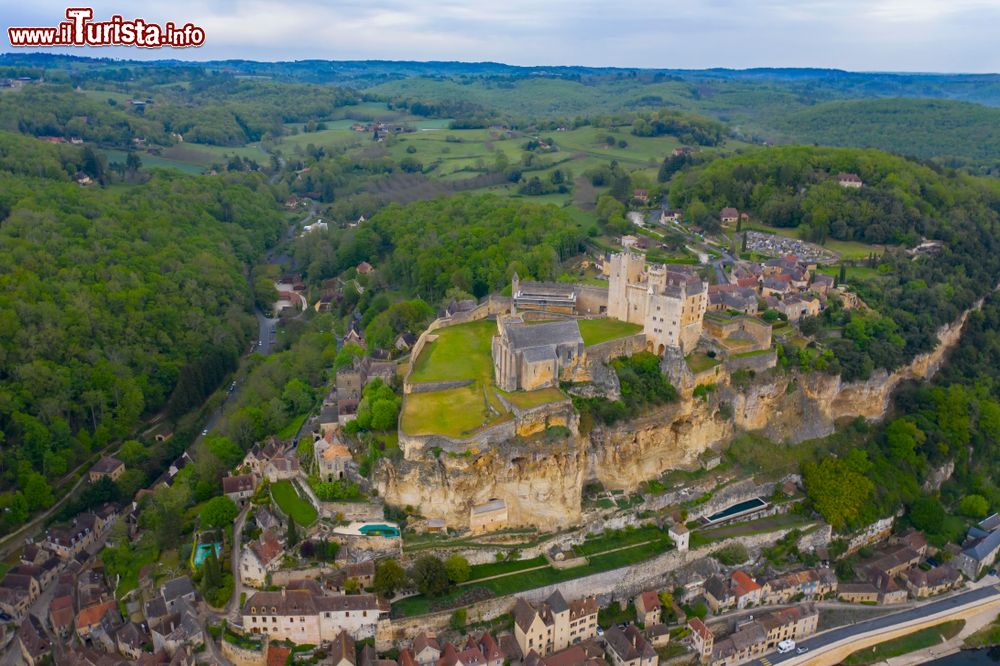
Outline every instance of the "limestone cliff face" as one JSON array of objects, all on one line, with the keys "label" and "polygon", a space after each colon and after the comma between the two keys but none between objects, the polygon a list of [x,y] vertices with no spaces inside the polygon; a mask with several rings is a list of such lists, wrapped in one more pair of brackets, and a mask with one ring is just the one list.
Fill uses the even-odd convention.
[{"label": "limestone cliff face", "polygon": [[644,481],[658,476],[670,469],[697,467],[699,455],[715,443],[728,439],[732,434],[732,421],[719,417],[717,407],[696,398],[658,409],[638,419],[610,427],[597,427],[590,435],[589,454],[591,473],[608,488],[632,491]]},{"label": "limestone cliff face", "polygon": [[476,455],[467,456],[442,454],[436,459],[429,454],[419,459],[394,462],[383,459],[376,473],[376,484],[381,495],[388,504],[418,507],[425,517],[443,519],[449,527],[463,528],[468,526],[470,508],[494,498],[506,499],[510,526],[537,526],[554,529],[575,524],[580,518],[582,488],[587,467],[586,441],[576,436],[555,442],[524,444],[503,443]]},{"label": "limestone cliff face", "polygon": [[744,390],[726,389],[723,397],[733,405],[735,426],[742,430],[759,431],[774,440],[794,443],[832,433],[838,420],[860,416],[870,420],[877,420],[885,416],[893,391],[902,380],[930,378],[940,367],[946,354],[958,341],[969,312],[965,312],[958,320],[938,330],[938,345],[931,352],[919,355],[910,363],[890,373],[879,369],[866,381],[844,382],[837,376],[815,373],[795,377],[779,376],[753,384]]},{"label": "limestone cliff face", "polygon": [[[450,528],[467,528],[471,507],[494,498],[506,499],[510,526],[535,526],[548,530],[574,524],[580,519],[582,490],[585,480],[597,478],[608,488],[634,491],[640,483],[673,469],[697,467],[699,455],[713,445],[726,443],[737,430],[761,432],[773,440],[794,443],[832,433],[837,420],[860,416],[872,420],[884,417],[893,391],[901,381],[930,377],[940,366],[947,352],[957,343],[967,314],[938,332],[939,345],[893,373],[880,371],[864,382],[843,382],[840,378],[820,373],[792,376],[776,375],[759,379],[744,390],[722,385],[709,402],[688,398],[647,413],[643,417],[610,427],[597,427],[587,436],[574,436],[555,442],[513,440],[484,446],[471,455],[442,454],[435,459],[429,449],[413,450],[400,462],[382,461],[376,473],[376,486],[387,504],[417,507],[426,518],[442,518]],[[733,418],[723,418],[718,410],[722,402],[732,406]]]}]

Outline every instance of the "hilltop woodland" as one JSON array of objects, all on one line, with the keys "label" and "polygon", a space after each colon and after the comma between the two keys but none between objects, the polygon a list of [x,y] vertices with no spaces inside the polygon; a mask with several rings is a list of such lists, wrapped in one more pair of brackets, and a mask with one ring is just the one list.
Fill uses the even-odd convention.
[{"label": "hilltop woodland", "polygon": [[[895,245],[878,258],[878,276],[853,285],[873,311],[848,313],[832,307],[822,314],[826,322],[844,325],[842,339],[829,342],[835,356],[825,369],[846,379],[867,379],[876,368],[894,369],[935,346],[937,329],[953,320],[992,290],[999,274],[1000,190],[993,180],[974,179],[872,150],[789,147],[752,150],[737,156],[715,160],[675,175],[670,190],[671,200],[697,216],[699,210],[714,211],[729,204],[774,227],[797,227],[804,238],[819,241],[829,238]],[[944,241],[946,249],[940,257],[915,260],[903,251],[926,237]],[[838,172],[856,172],[865,182],[864,189],[841,188],[835,178]]]}]

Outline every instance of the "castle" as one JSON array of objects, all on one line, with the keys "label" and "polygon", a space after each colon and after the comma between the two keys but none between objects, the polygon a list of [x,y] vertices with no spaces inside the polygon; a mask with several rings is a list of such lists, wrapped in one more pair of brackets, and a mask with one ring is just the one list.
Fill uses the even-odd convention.
[{"label": "castle", "polygon": [[611,255],[610,263],[609,288],[607,315],[612,318],[642,325],[650,349],[661,356],[667,349],[674,349],[686,354],[694,349],[702,333],[703,320],[708,304],[708,284],[690,269],[681,266],[654,264],[647,267],[644,255],[626,252]]}]

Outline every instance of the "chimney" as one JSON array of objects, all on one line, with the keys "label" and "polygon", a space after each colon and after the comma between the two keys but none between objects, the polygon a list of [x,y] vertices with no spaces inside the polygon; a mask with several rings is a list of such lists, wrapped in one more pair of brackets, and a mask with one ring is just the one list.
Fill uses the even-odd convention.
[{"label": "chimney", "polygon": [[281,596],[283,600],[286,598],[286,588],[283,587],[281,590]]}]

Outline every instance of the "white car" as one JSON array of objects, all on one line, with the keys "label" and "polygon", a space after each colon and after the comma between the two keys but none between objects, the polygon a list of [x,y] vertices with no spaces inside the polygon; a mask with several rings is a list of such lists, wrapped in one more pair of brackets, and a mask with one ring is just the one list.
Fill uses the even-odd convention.
[{"label": "white car", "polygon": [[209,433],[209,429],[205,428],[207,429],[203,429],[202,434],[203,436],[207,436]]}]

